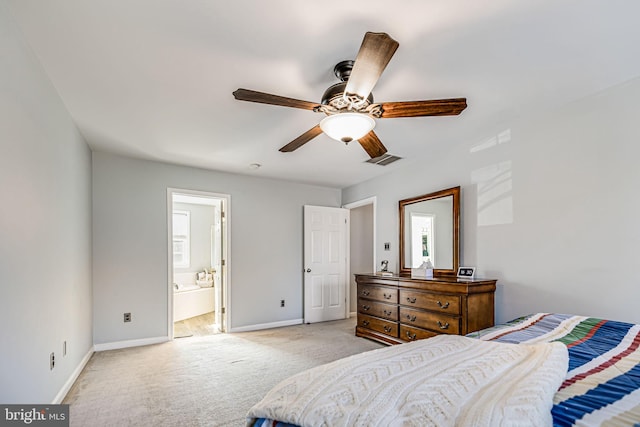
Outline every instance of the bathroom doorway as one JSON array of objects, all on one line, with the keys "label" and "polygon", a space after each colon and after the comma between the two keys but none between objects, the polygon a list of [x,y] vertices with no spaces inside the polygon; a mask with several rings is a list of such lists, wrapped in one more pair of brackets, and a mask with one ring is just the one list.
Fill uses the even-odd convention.
[{"label": "bathroom doorway", "polygon": [[348,300],[350,316],[355,316],[357,312],[357,285],[355,281],[355,274],[364,273],[372,273],[376,271],[376,196],[347,204],[342,207],[350,210],[349,253],[350,287]]},{"label": "bathroom doorway", "polygon": [[229,238],[228,227],[229,203],[229,195],[171,188],[168,191],[168,239],[169,271],[168,326],[170,338],[183,338],[208,335],[225,332],[229,316],[227,309],[229,298],[228,286],[229,280],[229,260],[228,256]]}]

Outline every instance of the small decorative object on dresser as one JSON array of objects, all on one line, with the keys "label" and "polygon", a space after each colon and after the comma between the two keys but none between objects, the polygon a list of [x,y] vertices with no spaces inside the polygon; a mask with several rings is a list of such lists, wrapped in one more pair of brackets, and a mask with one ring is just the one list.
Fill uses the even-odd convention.
[{"label": "small decorative object on dresser", "polygon": [[458,268],[457,277],[460,279],[473,279],[475,274],[475,267],[460,267]]},{"label": "small decorative object on dresser", "polygon": [[421,264],[418,268],[411,268],[411,278],[433,278],[433,265],[429,259]]},{"label": "small decorative object on dresser", "polygon": [[440,334],[464,335],[494,325],[494,295],[496,287],[496,280],[480,279],[471,280],[452,277],[414,278],[393,276],[384,277],[368,274],[356,274],[358,298],[356,335],[388,344],[396,344],[430,337]]},{"label": "small decorative object on dresser", "polygon": [[388,260],[385,260],[381,261],[381,270],[376,273],[377,275],[384,276],[394,276],[394,274],[388,270]]}]

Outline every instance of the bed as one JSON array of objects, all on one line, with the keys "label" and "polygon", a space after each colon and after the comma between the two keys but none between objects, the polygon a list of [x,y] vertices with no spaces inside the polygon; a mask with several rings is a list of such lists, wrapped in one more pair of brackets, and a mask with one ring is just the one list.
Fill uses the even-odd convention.
[{"label": "bed", "polygon": [[[442,336],[368,352],[305,371],[276,386],[248,413],[247,424],[254,427],[308,425],[474,425],[634,426],[640,427],[640,325],[574,315],[550,313],[537,313],[470,334],[466,337]],[[406,373],[398,374],[398,360],[406,365],[415,363],[420,369],[408,369]],[[463,389],[472,393],[471,397],[452,393],[462,385]],[[364,367],[376,363],[376,368],[365,373]],[[365,405],[358,397],[358,393],[367,397]],[[447,405],[457,411],[453,419]],[[416,411],[428,411],[418,415],[423,419],[414,417]],[[378,390],[373,386],[378,382],[382,385]],[[448,359],[450,366],[443,368]]]},{"label": "bed", "polygon": [[533,343],[543,341],[555,341],[565,343],[569,353],[569,365],[565,380],[555,395],[552,413],[555,426],[640,426],[640,325],[574,315],[541,313],[521,318],[471,335],[483,340],[516,343]]}]

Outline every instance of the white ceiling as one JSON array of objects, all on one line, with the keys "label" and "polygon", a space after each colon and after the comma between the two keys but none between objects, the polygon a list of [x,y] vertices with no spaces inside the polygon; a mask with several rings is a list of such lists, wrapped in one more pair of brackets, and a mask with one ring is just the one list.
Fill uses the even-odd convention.
[{"label": "white ceiling", "polygon": [[[477,142],[479,131],[521,116],[556,107],[640,75],[640,55],[638,51],[640,2],[632,0],[405,0],[401,2],[366,0],[335,1],[257,0],[7,0],[18,24],[90,146],[95,150],[198,167],[344,188],[403,166],[407,162],[461,141]],[[231,92],[241,87],[319,103],[323,91],[338,80],[333,75],[333,66],[343,59],[354,59],[366,31],[387,32],[401,44],[373,92],[377,102],[466,97],[469,107],[459,116],[377,120],[376,132],[390,152],[406,159],[385,167],[363,163],[369,158],[356,142],[346,146],[321,135],[293,153],[280,153],[278,149],[319,122],[323,115],[303,110],[236,101]],[[263,166],[256,170],[249,167],[252,162]]]}]

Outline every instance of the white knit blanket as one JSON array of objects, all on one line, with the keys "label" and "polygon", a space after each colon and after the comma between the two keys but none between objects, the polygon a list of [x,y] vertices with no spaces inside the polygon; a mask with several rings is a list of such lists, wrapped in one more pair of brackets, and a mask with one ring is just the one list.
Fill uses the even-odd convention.
[{"label": "white knit blanket", "polygon": [[543,343],[532,345],[524,345],[490,342],[459,336],[441,335],[432,338],[370,351],[343,359],[302,372],[278,384],[248,412],[248,425],[256,418],[266,418],[303,426],[522,426],[552,426],[551,408],[554,394],[562,383],[568,368],[568,351],[562,343]]}]

